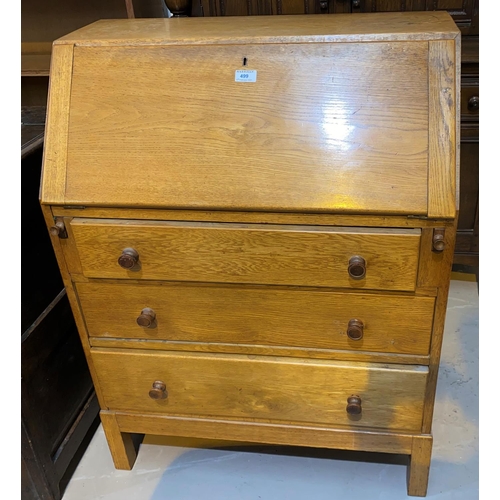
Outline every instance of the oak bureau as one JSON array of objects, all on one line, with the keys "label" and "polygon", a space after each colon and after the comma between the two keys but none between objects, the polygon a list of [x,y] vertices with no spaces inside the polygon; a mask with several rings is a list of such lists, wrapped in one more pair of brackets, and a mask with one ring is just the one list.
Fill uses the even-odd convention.
[{"label": "oak bureau", "polygon": [[101,406],[101,420],[116,468],[131,469],[137,454],[132,435],[144,433],[404,454],[409,455],[408,494],[425,497],[432,448],[431,425],[456,228],[458,163],[460,33],[447,12],[354,15],[116,20],[101,21],[54,41],[41,194],[41,203]]}]

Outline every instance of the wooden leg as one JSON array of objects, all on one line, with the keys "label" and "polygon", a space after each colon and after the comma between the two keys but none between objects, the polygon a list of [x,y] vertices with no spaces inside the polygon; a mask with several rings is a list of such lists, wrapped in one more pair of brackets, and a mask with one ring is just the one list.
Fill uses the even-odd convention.
[{"label": "wooden leg", "polygon": [[127,470],[131,470],[135,462],[137,455],[137,448],[140,442],[134,443],[131,433],[124,433],[120,431],[114,412],[109,412],[101,411],[100,414],[101,421],[114,463],[116,469]]},{"label": "wooden leg", "polygon": [[422,436],[414,436],[413,439],[410,460],[407,473],[407,481],[408,495],[413,496],[425,497],[427,493],[428,480],[432,449],[433,438],[429,435]]}]

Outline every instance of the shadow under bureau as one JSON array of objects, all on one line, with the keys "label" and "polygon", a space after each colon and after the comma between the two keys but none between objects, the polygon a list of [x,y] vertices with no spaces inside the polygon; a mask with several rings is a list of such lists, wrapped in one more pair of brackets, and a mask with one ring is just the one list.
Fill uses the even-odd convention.
[{"label": "shadow under bureau", "polygon": [[131,436],[144,433],[408,454],[408,493],[420,497],[426,494],[432,444],[431,425],[456,228],[458,158],[460,34],[448,13],[398,13],[351,16],[129,20],[99,21],[54,43],[41,202],[101,406],[101,419],[116,468],[131,469],[137,453]]}]

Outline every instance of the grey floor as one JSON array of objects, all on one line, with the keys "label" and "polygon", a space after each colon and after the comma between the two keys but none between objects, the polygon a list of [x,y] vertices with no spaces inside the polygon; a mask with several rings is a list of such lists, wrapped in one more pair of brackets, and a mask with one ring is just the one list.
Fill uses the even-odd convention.
[{"label": "grey floor", "polygon": [[[108,500],[259,500],[330,500],[352,498],[395,500],[406,499],[406,471],[404,457],[323,450],[229,445],[221,442],[146,436],[133,471],[118,471],[114,469],[102,429],[100,426],[65,490],[63,500],[103,499]],[[477,283],[453,280],[451,286],[433,426],[434,444],[427,499],[474,500],[478,498],[478,293]]]}]

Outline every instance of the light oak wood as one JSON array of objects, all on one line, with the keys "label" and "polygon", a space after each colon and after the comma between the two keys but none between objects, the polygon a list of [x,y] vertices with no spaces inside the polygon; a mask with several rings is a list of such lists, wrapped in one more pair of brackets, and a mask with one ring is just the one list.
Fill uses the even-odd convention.
[{"label": "light oak wood", "polygon": [[[456,109],[453,111],[456,113],[455,126],[455,167],[456,171],[455,178],[455,187],[456,191],[455,200],[455,206],[457,213],[459,210],[460,206],[460,190],[461,154],[460,150],[461,138],[461,119],[460,121],[461,111],[460,99],[461,93],[461,86],[459,82],[461,83],[461,67],[462,37],[458,35],[455,39],[455,97]],[[458,212],[456,217],[458,218]]]},{"label": "light oak wood", "polygon": [[432,451],[432,436],[429,435],[413,436],[412,448],[410,455],[410,463],[407,470],[407,483],[408,495],[415,496],[425,497],[427,493],[429,471]]},{"label": "light oak wood", "polygon": [[[412,294],[419,297],[437,297],[437,291],[436,287],[416,287],[414,292],[408,291],[398,291],[384,290],[383,293],[390,295],[408,295]],[[104,282],[113,283],[120,282],[120,279],[101,278],[97,279],[93,278],[88,278],[81,274],[72,274],[72,281],[75,283]],[[363,288],[358,289],[349,289],[349,293],[357,293],[376,294],[380,292],[380,290],[363,289]],[[346,291],[343,287],[322,287],[320,288],[326,291]],[[297,288],[296,286],[278,285],[260,285],[246,284],[245,286],[251,287],[254,286],[281,286],[285,288]],[[146,280],[150,284],[163,284],[165,280]],[[194,286],[205,282],[178,282],[185,284],[190,284]],[[307,290],[312,289],[316,289],[319,287],[304,286],[299,287]],[[145,283],[145,280],[138,280],[130,279],[127,281],[132,282]],[[169,281],[169,283],[176,283],[176,281]]]},{"label": "light oak wood", "polygon": [[429,179],[428,183],[429,195],[429,202],[428,213],[429,217],[445,217],[454,218],[457,204],[456,182],[458,166],[456,159],[456,121],[458,114],[456,99],[456,82],[455,41],[431,41],[429,45]]},{"label": "light oak wood", "polygon": [[[288,290],[269,288],[249,288],[238,286],[185,286],[181,284],[143,285],[81,283],[77,285],[78,296],[85,317],[89,335],[95,337],[135,338],[189,342],[304,347],[324,349],[341,349],[427,355],[429,351],[434,304],[434,298],[354,294],[317,291]],[[364,334],[361,340],[350,340],[346,333],[349,321],[355,318],[364,321]],[[143,328],[137,324],[137,318],[144,308],[151,308],[156,313],[155,328]]]},{"label": "light oak wood", "polygon": [[69,118],[69,104],[72,80],[73,60],[73,46],[68,45],[54,47],[51,60],[51,76],[49,86],[49,96],[47,106],[47,119],[46,124],[41,189],[41,198],[44,203],[60,202],[64,200],[66,185],[66,171],[67,149]]},{"label": "light oak wood", "polygon": [[[68,149],[66,203],[86,202],[99,205],[215,209],[425,214],[427,210],[428,85],[427,76],[428,43],[387,43],[371,44],[340,44],[268,45],[173,47],[118,47],[105,50],[79,46],[75,48]],[[254,84],[235,82],[235,70],[241,69],[243,56],[249,61],[247,68],[257,69],[258,77]],[[148,176],[139,174],[147,164]],[[127,85],[123,85],[123,73],[127,74]]]},{"label": "light oak wood", "polygon": [[71,218],[63,218],[64,223],[66,230],[68,234],[68,238],[64,239],[60,239],[60,243],[68,269],[71,275],[82,275],[83,273],[80,259],[76,245],[74,236],[72,231],[71,222]]},{"label": "light oak wood", "polygon": [[[440,278],[440,284],[436,301],[430,354],[429,375],[424,406],[424,415],[422,429],[422,433],[427,434],[431,433],[438,374],[447,308],[450,279],[453,257],[453,251],[456,235],[456,231],[450,231],[447,236],[449,243],[443,255],[443,260],[440,267],[436,267],[436,272]],[[455,219],[455,225],[459,220]]]},{"label": "light oak wood", "polygon": [[77,43],[82,46],[142,45],[190,44],[194,45],[209,44],[239,44],[254,40],[267,44],[281,44],[321,42],[350,42],[355,41],[374,42],[392,40],[427,40],[456,38],[460,31],[446,12],[409,12],[404,14],[398,13],[380,13],[326,16],[274,16],[271,24],[265,16],[165,19],[137,19],[132,23],[120,20],[100,21],[62,37],[56,43],[62,44]]},{"label": "light oak wood", "polygon": [[[49,230],[49,236],[58,262],[61,275],[78,331],[82,346],[89,369],[93,381],[96,394],[99,404],[102,409],[107,409],[105,404],[97,377],[90,354],[90,345],[83,315],[75,289],[69,273],[61,244],[61,240],[58,236],[51,235]],[[41,204],[41,210],[48,229],[54,224],[54,218],[50,206]]]},{"label": "light oak wood", "polygon": [[[350,294],[360,294],[375,295],[382,292],[378,290],[355,288],[347,290],[341,287],[322,287],[308,286],[253,284],[243,284],[247,288],[266,288],[271,287],[274,289],[290,290],[299,289],[303,291],[318,291],[318,287],[321,291],[342,292],[348,292]],[[384,290],[383,295],[427,297],[436,297],[438,290],[436,287],[427,287],[418,287],[413,291],[400,291]],[[71,276],[73,283],[94,283],[115,284],[124,283],[122,279],[104,278],[87,278],[82,274],[72,273]],[[128,278],[127,283],[131,285],[157,285],[164,286],[167,282],[164,280],[145,280]],[[204,282],[172,281],[169,280],[167,284],[181,284],[185,286],[215,285],[213,283]],[[219,285],[230,285],[230,283],[219,283]]]},{"label": "light oak wood", "polygon": [[[84,276],[91,278],[119,278],[299,285],[398,290],[415,290],[420,234],[419,230],[399,229],[383,230],[355,228],[336,228],[289,226],[250,225],[74,219],[71,224],[80,257]],[[349,278],[348,269],[349,258],[356,255],[362,256],[367,262],[366,278],[359,280]],[[138,252],[140,264],[135,270],[125,270],[116,263],[124,248],[133,248]]]},{"label": "light oak wood", "polygon": [[65,217],[112,219],[179,221],[219,222],[248,223],[259,223],[305,225],[317,225],[355,227],[396,227],[403,228],[436,227],[453,227],[453,221],[447,220],[436,220],[413,216],[379,216],[359,215],[291,213],[220,211],[183,210],[108,208],[91,207],[77,208],[53,206],[54,215]]},{"label": "light oak wood", "polygon": [[[456,229],[458,197],[460,34],[447,13],[355,15],[101,21],[55,42],[41,201],[48,228],[56,216],[64,219],[67,239],[51,236],[103,412],[105,430],[117,468],[131,468],[136,457],[131,444],[135,432],[409,454],[408,493],[419,496],[426,494],[432,443],[431,427]],[[256,83],[235,83],[233,73],[244,65],[257,71]]]},{"label": "light oak wood", "polygon": [[418,275],[417,282],[417,287],[440,287],[449,280],[449,275],[453,262],[453,251],[455,244],[455,227],[452,226],[445,229],[444,240],[445,251],[441,252],[436,252],[432,250],[433,228],[422,228],[421,244]]},{"label": "light oak wood", "polygon": [[347,350],[323,349],[270,346],[264,346],[252,344],[226,344],[210,342],[206,343],[201,343],[161,340],[120,338],[90,337],[89,342],[92,347],[163,350],[215,353],[242,354],[276,356],[285,356],[315,359],[327,359],[341,361],[350,361],[423,365],[429,365],[429,356],[422,355],[402,354]]},{"label": "light oak wood", "polygon": [[[327,424],[347,428],[375,427],[394,430],[421,431],[423,400],[428,368],[397,365],[383,365],[356,363],[343,364],[339,362],[289,358],[212,354],[184,353],[92,349],[92,356],[107,406],[112,410],[199,416],[240,417],[257,420]],[[352,419],[346,412],[347,398],[354,393],[363,399],[363,412],[360,418]],[[152,400],[147,395],[154,380],[160,380],[166,384],[168,399]]]},{"label": "light oak wood", "polygon": [[131,470],[136,459],[137,454],[131,434],[120,431],[115,415],[110,412],[102,411],[101,410],[100,415],[102,425],[111,453],[115,467],[115,468],[123,470]]},{"label": "light oak wood", "polygon": [[348,430],[317,426],[293,425],[262,422],[250,422],[220,419],[138,414],[129,414],[121,412],[108,412],[114,415],[122,432],[141,432],[147,434],[154,434],[227,440],[289,445],[350,450],[357,450],[407,454],[411,452],[413,438],[412,434],[352,429]]}]

